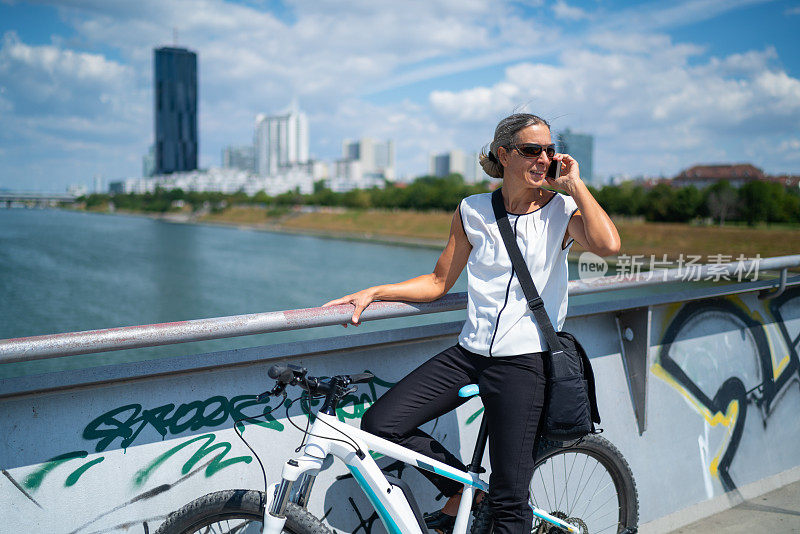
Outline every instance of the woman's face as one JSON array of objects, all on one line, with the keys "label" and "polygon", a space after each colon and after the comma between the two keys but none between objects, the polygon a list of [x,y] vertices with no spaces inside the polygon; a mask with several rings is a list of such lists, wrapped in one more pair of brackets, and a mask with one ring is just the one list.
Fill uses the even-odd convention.
[{"label": "woman's face", "polygon": [[[521,185],[536,188],[547,185],[545,175],[551,160],[544,149],[538,157],[530,158],[523,157],[513,146],[503,149],[498,149],[498,156],[504,167],[504,182],[511,180],[519,181]],[[527,127],[517,133],[515,137],[515,144],[535,143],[544,146],[552,143],[549,128],[542,124]]]}]

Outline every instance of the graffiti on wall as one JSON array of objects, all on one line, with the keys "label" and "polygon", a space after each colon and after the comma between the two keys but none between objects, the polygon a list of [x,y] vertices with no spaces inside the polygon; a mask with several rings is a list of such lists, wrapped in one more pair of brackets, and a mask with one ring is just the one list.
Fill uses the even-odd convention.
[{"label": "graffiti on wall", "polygon": [[[235,424],[242,433],[252,424],[277,432],[283,432],[287,426],[271,414],[278,408],[284,408],[288,422],[289,410],[296,403],[300,408],[300,415],[310,418],[322,400],[315,398],[311,399],[304,393],[300,398],[275,406],[272,398],[260,400],[254,395],[241,395],[230,398],[218,395],[177,405],[171,403],[149,408],[133,402],[110,409],[91,420],[82,430],[81,438],[88,443],[85,449],[66,452],[50,458],[17,481],[8,471],[2,471],[5,476],[24,497],[41,509],[45,507],[35,496],[45,480],[58,474],[64,477],[63,488],[71,488],[78,485],[83,475],[93,467],[103,464],[107,455],[101,454],[112,449],[124,449],[150,441],[146,436],[154,430],[164,439],[176,437],[187,432],[199,432]],[[254,458],[250,455],[231,456],[232,444],[223,440],[213,431],[189,437],[178,444],[160,452],[134,472],[129,486],[138,491],[132,498],[97,515],[72,532],[77,533],[96,523],[103,518],[134,503],[160,496],[192,477],[202,473],[208,478],[231,466],[250,464]],[[395,382],[376,377],[363,391],[347,395],[337,407],[337,415],[341,421],[361,418],[369,406]],[[152,476],[158,469],[174,469],[173,481],[144,490]],[[148,531],[148,523],[163,521],[165,514],[106,529],[102,532],[110,532],[141,524]],[[354,505],[354,512],[357,517],[363,513]],[[182,453],[192,453],[187,460]],[[369,532],[369,526],[364,525],[365,532]],[[248,420],[248,425],[238,421]]]},{"label": "graffiti on wall", "polygon": [[765,428],[775,408],[791,383],[800,384],[800,288],[791,288],[772,300],[761,300],[753,307],[737,296],[686,303],[677,307],[666,328],[652,369],[653,373],[676,389],[704,419],[709,427],[721,427],[725,429],[723,441],[713,456],[708,450],[708,437],[700,436],[699,445],[710,475],[717,478],[725,492],[733,490],[738,486],[731,473],[731,466],[742,439],[747,416],[755,411]]}]

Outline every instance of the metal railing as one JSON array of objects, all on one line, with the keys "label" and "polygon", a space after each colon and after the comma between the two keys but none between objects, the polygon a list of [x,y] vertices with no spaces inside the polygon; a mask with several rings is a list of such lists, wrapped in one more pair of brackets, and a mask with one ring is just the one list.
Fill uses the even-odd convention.
[{"label": "metal railing", "polygon": [[[14,363],[67,356],[156,346],[336,325],[348,322],[352,313],[352,305],[341,305],[327,308],[311,308],[124,327],[0,340],[0,364]],[[681,281],[686,278],[686,269],[677,269],[647,272],[619,277],[610,276],[589,281],[573,280],[569,282],[569,295],[573,296]],[[466,293],[454,293],[429,303],[375,302],[362,314],[361,321],[369,321],[459,310],[466,308]],[[700,279],[709,276],[735,276],[737,272],[780,270],[781,274],[778,289],[764,297],[776,296],[786,285],[786,269],[800,266],[800,255],[792,255],[764,259],[698,266],[692,274]]]}]

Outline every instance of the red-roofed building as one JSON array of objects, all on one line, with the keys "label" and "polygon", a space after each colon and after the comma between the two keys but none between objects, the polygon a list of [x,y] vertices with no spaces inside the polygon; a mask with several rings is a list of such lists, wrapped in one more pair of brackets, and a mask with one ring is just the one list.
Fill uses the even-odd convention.
[{"label": "red-roofed building", "polygon": [[800,176],[796,175],[780,175],[768,177],[771,180],[780,183],[787,187],[800,188]]},{"label": "red-roofed building", "polygon": [[677,187],[681,187],[693,185],[699,189],[712,185],[720,181],[725,180],[729,181],[733,187],[740,187],[746,183],[755,180],[767,180],[768,178],[762,170],[751,164],[721,164],[719,165],[695,165],[683,171],[672,180],[672,184]]}]

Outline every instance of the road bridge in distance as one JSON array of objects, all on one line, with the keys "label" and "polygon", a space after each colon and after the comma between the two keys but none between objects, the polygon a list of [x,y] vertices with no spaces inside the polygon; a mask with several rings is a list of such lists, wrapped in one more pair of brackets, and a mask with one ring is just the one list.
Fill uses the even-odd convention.
[{"label": "road bridge in distance", "polygon": [[72,204],[77,200],[77,196],[70,194],[50,193],[28,192],[20,192],[0,191],[0,208],[25,207],[54,207],[65,204]]}]

